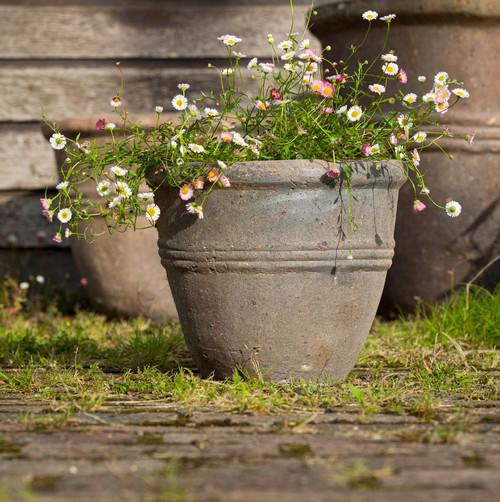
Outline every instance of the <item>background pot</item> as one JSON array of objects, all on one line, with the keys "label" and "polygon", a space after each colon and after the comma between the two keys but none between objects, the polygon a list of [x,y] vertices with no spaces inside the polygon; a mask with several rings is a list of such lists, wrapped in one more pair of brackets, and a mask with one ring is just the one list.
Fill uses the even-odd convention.
[{"label": "background pot", "polygon": [[[388,312],[396,307],[413,308],[417,296],[427,302],[438,300],[448,293],[452,285],[469,280],[489,261],[500,254],[500,177],[499,173],[500,131],[500,66],[497,61],[500,50],[500,2],[493,0],[474,2],[459,0],[415,0],[379,0],[375,1],[321,1],[312,31],[326,44],[334,46],[333,56],[336,61],[344,58],[348,52],[348,43],[360,41],[367,27],[360,15],[366,10],[374,9],[383,14],[395,12],[397,16],[391,27],[391,41],[388,49],[394,49],[409,76],[408,92],[422,93],[416,81],[418,75],[427,75],[426,89],[431,87],[434,74],[445,69],[453,77],[464,81],[472,96],[442,117],[455,134],[476,133],[475,143],[470,146],[464,141],[449,142],[446,146],[455,159],[452,163],[438,151],[429,151],[422,156],[422,167],[433,196],[443,202],[452,199],[460,201],[463,207],[463,214],[454,221],[437,209],[431,208],[415,216],[411,211],[413,195],[409,184],[401,190],[396,227],[396,252],[393,266],[389,272],[382,302],[384,311]],[[369,41],[360,58],[375,57],[381,48],[385,23],[378,21],[373,23]],[[489,286],[500,282],[500,262],[483,273],[480,282]]]},{"label": "background pot", "polygon": [[[169,279],[187,343],[203,376],[213,372],[217,378],[229,377],[236,368],[252,374],[262,372],[266,377],[277,380],[293,377],[312,379],[329,377],[344,378],[352,368],[373,321],[393,252],[393,233],[398,191],[404,179],[398,162],[353,162],[353,210],[360,230],[352,232],[346,215],[347,193],[335,185],[325,183],[324,178],[327,163],[320,161],[282,161],[251,162],[234,165],[228,172],[232,185],[231,189],[215,190],[206,200],[204,221],[187,213],[175,190],[159,188],[156,199],[162,212],[158,223],[160,254]],[[345,233],[345,240],[340,238],[340,226]]]},{"label": "background pot", "polygon": [[[155,227],[137,231],[117,232],[109,235],[103,219],[95,219],[89,225],[89,233],[101,234],[91,241],[74,238],[70,239],[73,258],[80,273],[88,282],[86,289],[89,301],[95,309],[111,315],[128,316],[142,315],[158,321],[167,321],[177,317],[177,313],[168,282],[160,262],[157,244],[158,235]],[[68,137],[74,138],[80,132],[80,142],[86,139],[109,140],[108,134],[95,132],[95,119],[80,119],[60,123],[61,132]],[[86,197],[98,199],[94,183],[79,185]],[[59,170],[60,171],[66,156],[63,151],[55,151]],[[144,228],[149,225],[144,217],[137,223]],[[50,136],[51,131],[44,129],[46,136]]]}]

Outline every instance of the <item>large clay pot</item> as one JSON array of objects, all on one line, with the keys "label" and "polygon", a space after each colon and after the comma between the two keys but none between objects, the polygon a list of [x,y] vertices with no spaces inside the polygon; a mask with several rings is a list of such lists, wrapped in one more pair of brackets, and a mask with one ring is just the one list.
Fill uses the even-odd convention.
[{"label": "large clay pot", "polygon": [[[418,75],[427,75],[426,88],[431,87],[434,74],[444,69],[453,77],[463,81],[472,95],[442,117],[455,134],[476,133],[476,140],[472,146],[463,141],[448,141],[446,146],[455,159],[452,163],[438,150],[423,153],[421,164],[433,196],[439,201],[458,200],[463,206],[463,215],[453,220],[437,209],[431,208],[416,215],[411,212],[413,193],[409,184],[401,190],[396,228],[396,250],[394,264],[388,276],[382,302],[385,312],[396,307],[413,308],[417,296],[427,302],[442,299],[456,284],[468,281],[486,264],[500,253],[500,156],[500,66],[497,61],[500,50],[500,2],[493,0],[474,2],[459,0],[429,0],[329,1],[322,0],[312,30],[324,43],[334,46],[333,56],[336,61],[346,57],[349,44],[360,41],[367,26],[360,16],[366,9],[374,9],[383,14],[395,12],[397,16],[391,27],[391,41],[388,49],[394,49],[409,76],[408,92],[422,93],[416,81]],[[369,42],[361,52],[361,59],[376,56],[381,47],[385,22],[373,22]],[[500,262],[484,272],[480,279],[484,284],[493,285],[500,282]]]},{"label": "large clay pot", "polygon": [[200,220],[187,212],[176,191],[166,187],[158,189],[156,199],[162,211],[158,224],[160,255],[167,273],[187,343],[202,375],[214,374],[218,378],[229,377],[235,369],[277,380],[295,377],[309,379],[344,378],[352,368],[373,321],[393,253],[393,237],[398,191],[405,178],[397,162],[352,162],[353,210],[359,229],[353,233],[347,215],[348,193],[338,185],[325,182],[326,161],[293,160],[250,162],[234,165],[228,172],[232,188],[215,190],[206,200],[204,220]]},{"label": "large clay pot", "polygon": [[[86,290],[89,300],[95,309],[108,314],[128,317],[141,315],[159,322],[177,318],[177,313],[168,282],[160,262],[157,245],[158,233],[155,227],[134,231],[108,233],[104,221],[96,218],[89,224],[88,233],[98,235],[90,240],[71,238],[72,254],[79,273],[85,278],[87,283]],[[80,141],[87,139],[105,140],[108,136],[103,133],[97,133],[93,127],[95,120],[80,120],[60,122],[62,133],[68,137],[74,137],[81,132]],[[87,183],[79,186],[86,198],[99,199],[94,183]],[[66,155],[61,151],[56,151],[56,159],[60,171],[63,166]],[[138,227],[148,227],[147,219],[143,218],[138,221]],[[44,128],[45,135],[50,136],[51,132]]]}]

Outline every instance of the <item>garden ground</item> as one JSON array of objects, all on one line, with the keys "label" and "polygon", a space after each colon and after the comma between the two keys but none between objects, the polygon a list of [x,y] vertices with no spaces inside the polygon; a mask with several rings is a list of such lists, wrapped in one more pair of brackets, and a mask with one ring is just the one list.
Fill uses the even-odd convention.
[{"label": "garden ground", "polygon": [[500,289],[494,294],[478,288],[458,295],[441,307],[419,310],[415,317],[376,323],[357,366],[346,382],[319,385],[300,382],[276,384],[237,375],[224,382],[200,379],[194,371],[177,325],[158,327],[143,319],[124,321],[111,320],[84,310],[68,315],[38,299],[28,300],[12,281],[1,288],[0,306],[0,501],[241,502],[365,501],[488,501],[500,499],[500,421],[498,395],[500,328]]}]

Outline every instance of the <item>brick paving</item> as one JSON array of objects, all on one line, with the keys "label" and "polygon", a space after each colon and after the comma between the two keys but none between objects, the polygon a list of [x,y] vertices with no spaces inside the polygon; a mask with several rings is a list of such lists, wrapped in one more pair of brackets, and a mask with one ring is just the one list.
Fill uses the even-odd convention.
[{"label": "brick paving", "polygon": [[109,400],[95,411],[78,413],[61,424],[51,422],[49,412],[55,405],[5,394],[0,399],[0,501],[9,501],[200,502],[255,502],[391,501],[476,502],[500,500],[500,406],[498,402],[451,402],[442,406],[437,418],[426,420],[411,415],[383,414],[364,415],[354,409],[338,408],[319,414],[261,416],[216,412],[212,410],[189,411],[160,400],[125,401]]}]

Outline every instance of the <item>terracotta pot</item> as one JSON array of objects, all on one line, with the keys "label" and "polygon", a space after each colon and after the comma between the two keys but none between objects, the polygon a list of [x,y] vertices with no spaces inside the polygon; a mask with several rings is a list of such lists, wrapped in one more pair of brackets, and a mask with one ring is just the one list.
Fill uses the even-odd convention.
[{"label": "terracotta pot", "polygon": [[215,190],[205,203],[205,219],[200,220],[187,212],[176,191],[166,187],[158,189],[156,199],[162,211],[158,224],[160,254],[167,273],[187,343],[198,367],[204,376],[214,373],[217,378],[229,377],[235,369],[277,380],[298,377],[307,379],[344,378],[352,368],[373,321],[393,252],[393,234],[398,191],[405,179],[397,162],[353,162],[353,209],[359,229],[353,233],[346,214],[349,195],[336,184],[325,182],[326,161],[295,160],[250,162],[235,165],[228,171],[232,188]]},{"label": "terracotta pot", "polygon": [[[168,282],[160,262],[157,244],[158,234],[156,228],[148,228],[144,230],[108,233],[104,221],[96,218],[89,226],[89,233],[94,234],[102,234],[90,241],[74,238],[70,240],[73,258],[79,272],[88,282],[86,289],[89,301],[96,310],[112,315],[127,316],[144,316],[160,322],[177,318],[177,313]],[[75,137],[81,131],[81,140],[107,138],[103,133],[97,133],[92,127],[96,120],[75,120],[60,123],[61,132],[68,137]],[[98,199],[94,183],[79,185],[86,197]],[[55,151],[59,170],[61,170],[66,156],[63,151]],[[145,218],[138,222],[138,226],[148,226]],[[45,136],[50,136],[51,132],[44,129]]]},{"label": "terracotta pot", "polygon": [[[422,93],[417,81],[417,75],[427,75],[425,89],[430,88],[435,73],[444,69],[453,77],[463,81],[472,95],[442,117],[456,134],[476,133],[475,143],[470,146],[464,141],[449,142],[446,146],[455,159],[452,163],[438,151],[423,153],[421,166],[426,175],[427,183],[436,199],[445,202],[451,199],[457,200],[463,205],[463,214],[453,221],[438,209],[430,208],[416,215],[411,212],[413,194],[409,184],[402,189],[396,227],[396,251],[394,264],[389,273],[382,301],[385,312],[397,307],[413,308],[416,296],[428,302],[437,300],[448,294],[453,284],[469,281],[485,264],[500,254],[500,177],[498,168],[500,161],[500,66],[497,61],[500,50],[500,2],[493,0],[474,2],[462,0],[415,0],[379,0],[375,2],[355,1],[321,1],[313,30],[324,45],[329,44],[334,47],[333,56],[336,61],[346,57],[349,43],[360,41],[367,26],[360,13],[373,8],[382,14],[395,12],[398,16],[392,24],[390,46],[400,58],[398,62],[407,72],[410,79],[407,92]],[[361,59],[376,56],[381,47],[385,22],[373,22],[369,43],[361,52]],[[480,282],[488,286],[500,282],[500,262],[481,275]]]}]

